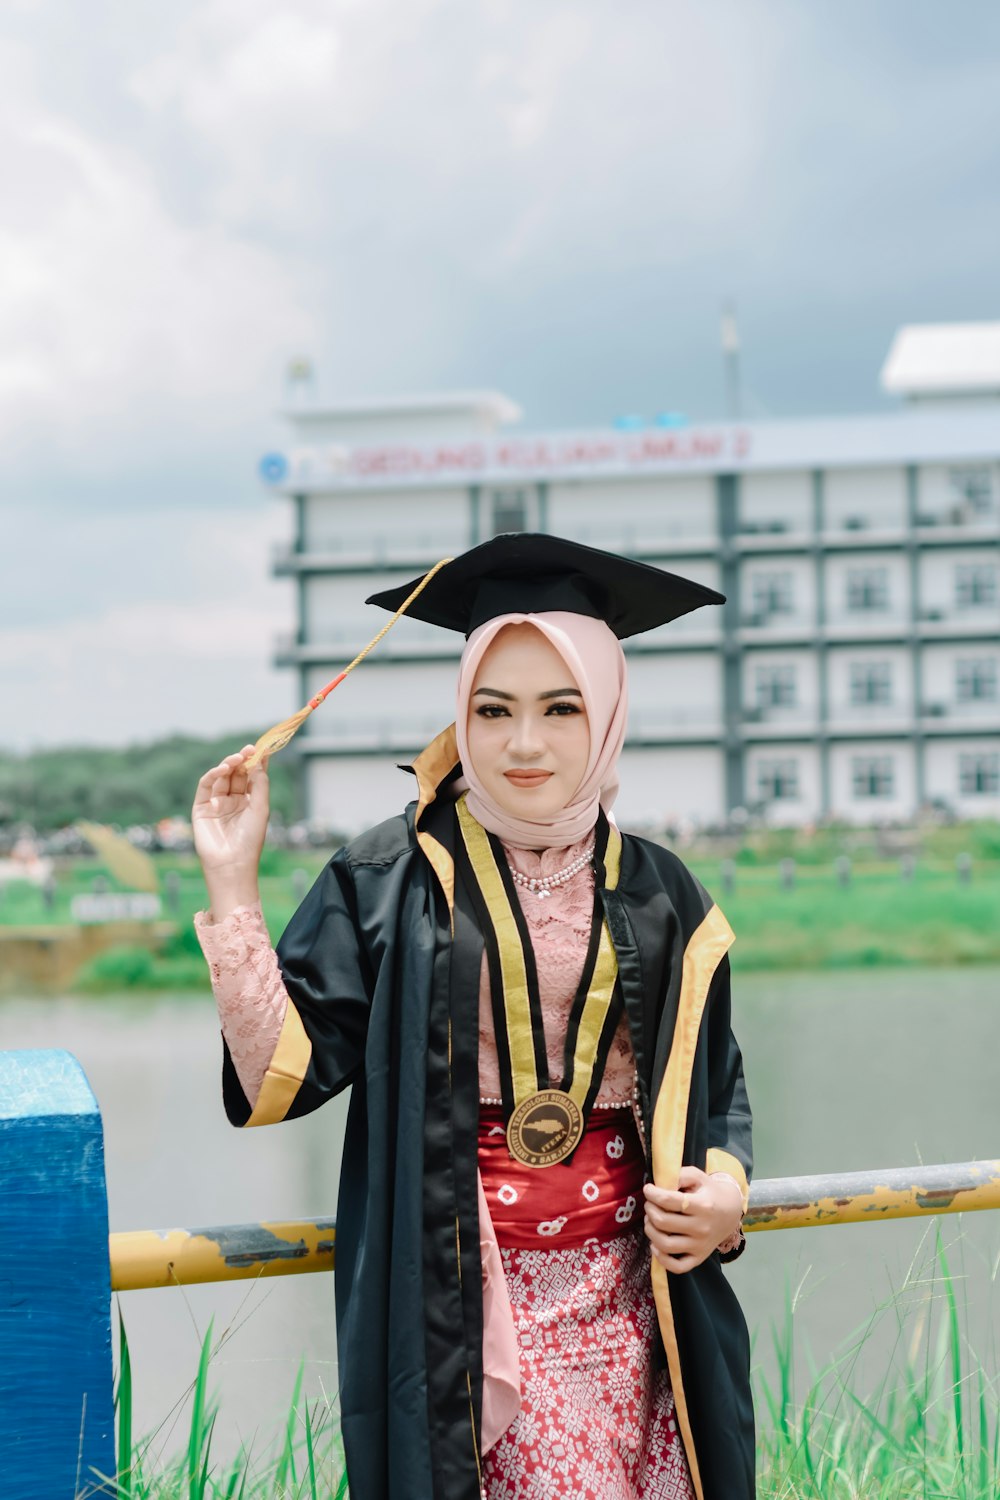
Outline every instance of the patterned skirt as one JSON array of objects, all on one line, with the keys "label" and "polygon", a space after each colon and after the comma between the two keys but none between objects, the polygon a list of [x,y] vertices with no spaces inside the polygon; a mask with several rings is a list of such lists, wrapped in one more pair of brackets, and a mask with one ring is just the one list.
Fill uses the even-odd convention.
[{"label": "patterned skirt", "polygon": [[480,1169],[497,1234],[519,1343],[522,1398],[519,1415],[483,1460],[484,1496],[494,1500],[693,1500],[693,1488],[676,1424],[668,1373],[651,1366],[656,1317],[651,1291],[649,1245],[641,1231],[643,1158],[634,1123],[625,1111],[595,1111],[571,1165],[535,1170],[513,1164],[496,1130],[498,1119],[483,1109],[480,1136]]}]

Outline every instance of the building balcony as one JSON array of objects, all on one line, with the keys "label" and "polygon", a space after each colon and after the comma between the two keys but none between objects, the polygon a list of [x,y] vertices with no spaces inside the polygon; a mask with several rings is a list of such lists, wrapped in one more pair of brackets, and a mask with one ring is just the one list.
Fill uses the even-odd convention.
[{"label": "building balcony", "polygon": [[814,703],[797,703],[780,705],[767,705],[747,704],[742,708],[740,726],[744,739],[758,741],[811,738],[818,732],[818,705]]},{"label": "building balcony", "polygon": [[843,610],[831,612],[828,616],[822,634],[829,643],[849,642],[858,643],[868,641],[880,643],[905,641],[914,634],[914,625],[909,617],[897,607],[893,609],[877,610]]},{"label": "building balcony", "polygon": [[[375,634],[379,621],[373,616],[363,627],[329,631],[319,638],[303,641],[293,634],[280,634],[274,639],[273,664],[278,667],[312,666],[329,666],[332,670],[351,661]],[[427,625],[423,622],[411,621],[404,632],[397,628],[379,646],[370,659],[373,663],[390,662],[404,663],[426,660],[459,660],[463,643],[461,635]]]},{"label": "building balcony", "polygon": [[757,613],[749,611],[742,616],[739,632],[742,642],[746,647],[762,644],[780,643],[784,644],[811,643],[815,638],[818,628],[814,617],[803,612],[787,612]]},{"label": "building balcony", "polygon": [[[469,535],[448,531],[395,532],[363,537],[316,536],[299,549],[290,543],[277,543],[272,550],[272,572],[277,576],[294,576],[305,573],[339,573],[393,570],[419,572],[445,556],[456,555],[472,545]],[[912,537],[923,552],[933,547],[950,548],[995,544],[999,535],[996,522],[992,520],[989,525],[922,525],[912,534],[905,526],[826,530],[818,536],[807,528],[797,530],[768,528],[752,532],[741,530],[733,540],[738,554],[744,557],[801,553],[887,550],[904,546]],[[652,533],[630,527],[573,527],[573,538],[585,544],[651,562],[665,562],[684,557],[719,557],[722,545],[719,535],[710,527],[692,533],[667,530]]]},{"label": "building balcony", "polygon": [[995,606],[960,608],[953,606],[931,606],[921,608],[919,626],[920,635],[927,639],[985,640],[994,643],[1000,630],[1000,610]]},{"label": "building balcony", "polygon": [[959,533],[967,537],[996,535],[1000,517],[993,503],[981,510],[964,501],[949,505],[922,508],[917,514],[915,520],[918,531],[923,535],[929,532]]},{"label": "building balcony", "polygon": [[865,551],[901,547],[907,540],[908,532],[902,517],[897,524],[885,521],[875,524],[863,517],[847,518],[841,527],[827,527],[818,535],[817,544],[823,550],[842,552],[849,551]]},{"label": "building balcony", "polygon": [[367,538],[322,536],[312,539],[300,550],[290,543],[278,543],[272,549],[272,572],[277,576],[293,576],[304,573],[384,571],[394,569],[417,572],[430,567],[441,558],[458,554],[471,546],[467,535],[458,535],[452,532],[391,533]]},{"label": "building balcony", "polygon": [[[473,544],[467,536],[453,532],[377,534],[369,538],[341,538],[322,536],[310,539],[301,550],[290,543],[274,544],[271,557],[272,572],[277,576],[293,576],[304,573],[376,571],[391,569],[419,571],[446,556],[459,554]],[[681,534],[667,530],[651,533],[627,527],[595,528],[572,527],[572,537],[583,544],[649,561],[668,560],[678,557],[715,557],[720,550],[719,537],[711,532]]]},{"label": "building balcony", "polygon": [[960,700],[953,698],[934,699],[929,697],[921,705],[921,716],[924,720],[947,721],[948,727],[960,732],[967,729],[976,732],[1000,727],[1000,702],[995,698]]},{"label": "building balcony", "polygon": [[313,719],[309,720],[297,740],[302,755],[389,752],[396,754],[416,754],[447,726],[447,715],[438,718],[402,713],[392,716],[371,716],[346,713],[338,717],[329,715],[313,727]]},{"label": "building balcony", "polygon": [[[374,634],[379,622],[373,610],[371,618],[358,625],[325,631],[321,637],[302,641],[293,633],[281,633],[274,638],[272,662],[277,667],[324,665],[333,669],[350,661]],[[429,660],[459,660],[464,641],[461,635],[418,621],[407,621],[403,622],[386,637],[369,660],[374,664],[402,664]],[[693,651],[709,652],[721,649],[719,627],[685,628],[687,621],[682,620],[624,642],[628,655],[673,654]]]},{"label": "building balcony", "polygon": [[802,552],[810,550],[816,541],[810,523],[795,527],[784,521],[743,521],[738,523],[737,531],[733,540],[738,551],[748,554]]},{"label": "building balcony", "polygon": [[721,739],[723,732],[721,713],[716,707],[695,705],[679,709],[672,706],[668,709],[640,707],[629,711],[628,742],[632,744],[650,744],[677,743]]},{"label": "building balcony", "polygon": [[654,529],[625,523],[614,525],[578,525],[574,523],[571,529],[572,539],[585,545],[604,550],[615,551],[640,560],[667,559],[678,556],[714,556],[719,552],[720,540],[713,524],[689,528],[659,523]]}]

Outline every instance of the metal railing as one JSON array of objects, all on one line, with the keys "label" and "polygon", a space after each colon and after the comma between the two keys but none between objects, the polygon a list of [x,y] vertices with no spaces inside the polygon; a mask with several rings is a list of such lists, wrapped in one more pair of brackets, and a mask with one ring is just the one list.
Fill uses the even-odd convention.
[{"label": "metal railing", "polygon": [[[743,1226],[749,1232],[863,1223],[1000,1208],[1000,1159],[949,1164],[762,1180],[751,1185],[749,1209]],[[135,1231],[110,1235],[111,1285],[117,1291],[329,1271],[335,1266],[336,1220],[332,1218],[156,1231]]]}]

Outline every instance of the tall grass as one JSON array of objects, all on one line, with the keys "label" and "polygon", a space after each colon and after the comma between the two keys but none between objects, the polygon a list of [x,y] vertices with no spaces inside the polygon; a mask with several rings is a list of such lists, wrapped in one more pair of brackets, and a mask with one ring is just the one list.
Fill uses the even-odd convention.
[{"label": "tall grass", "polygon": [[[902,1284],[821,1372],[812,1369],[804,1396],[798,1397],[796,1371],[808,1362],[796,1328],[797,1295],[787,1288],[781,1323],[771,1328],[767,1362],[755,1358],[754,1376],[758,1429],[758,1500],[996,1500],[1000,1493],[1000,1424],[997,1375],[986,1371],[962,1330],[962,1306],[938,1226],[930,1263],[914,1261]],[[209,1388],[212,1359],[226,1336],[213,1347],[213,1326],[206,1331],[190,1396],[189,1430],[183,1452],[166,1461],[155,1456],[157,1434],[136,1442],[132,1428],[133,1379],[124,1324],[120,1321],[119,1377],[116,1392],[119,1465],[117,1480],[87,1493],[122,1500],[347,1500],[347,1483],[335,1403],[303,1399],[303,1365],[298,1368],[287,1414],[269,1449],[256,1458],[245,1449],[227,1462],[214,1454],[213,1437],[218,1408]],[[862,1369],[886,1318],[893,1334],[891,1353],[869,1391],[861,1389]]]},{"label": "tall grass", "polygon": [[[938,1225],[935,1252],[930,1271],[911,1268],[904,1283],[867,1324],[848,1340],[843,1353],[812,1378],[801,1401],[796,1397],[796,1300],[787,1289],[783,1324],[771,1329],[772,1374],[755,1370],[759,1435],[760,1500],[944,1500],[996,1500],[1000,1492],[1000,1422],[997,1372],[988,1375],[960,1328],[960,1302]],[[859,1367],[883,1315],[895,1315],[896,1332],[890,1361],[871,1390],[861,1393]]]},{"label": "tall grass", "polygon": [[244,1446],[233,1460],[224,1461],[213,1450],[213,1437],[219,1407],[209,1388],[211,1362],[225,1337],[213,1346],[213,1325],[211,1321],[202,1342],[196,1375],[183,1399],[190,1397],[189,1427],[183,1452],[165,1460],[155,1451],[158,1432],[137,1441],[132,1433],[133,1377],[125,1325],[119,1307],[119,1372],[115,1392],[118,1473],[84,1490],[76,1500],[192,1500],[347,1500],[347,1478],[335,1404],[320,1399],[311,1404],[302,1395],[304,1364],[300,1364],[293,1387],[289,1409],[277,1440],[258,1459]]}]

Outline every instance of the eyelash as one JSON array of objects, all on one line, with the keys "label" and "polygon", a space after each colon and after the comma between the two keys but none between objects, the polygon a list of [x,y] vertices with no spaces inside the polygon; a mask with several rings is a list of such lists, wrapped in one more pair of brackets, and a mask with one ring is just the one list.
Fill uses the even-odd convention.
[{"label": "eyelash", "polygon": [[[546,712],[546,716],[566,717],[581,713],[580,707],[575,704],[566,701],[553,703]],[[503,705],[495,703],[482,705],[475,710],[477,715],[486,719],[494,720],[502,716],[509,716],[509,711]]]}]

